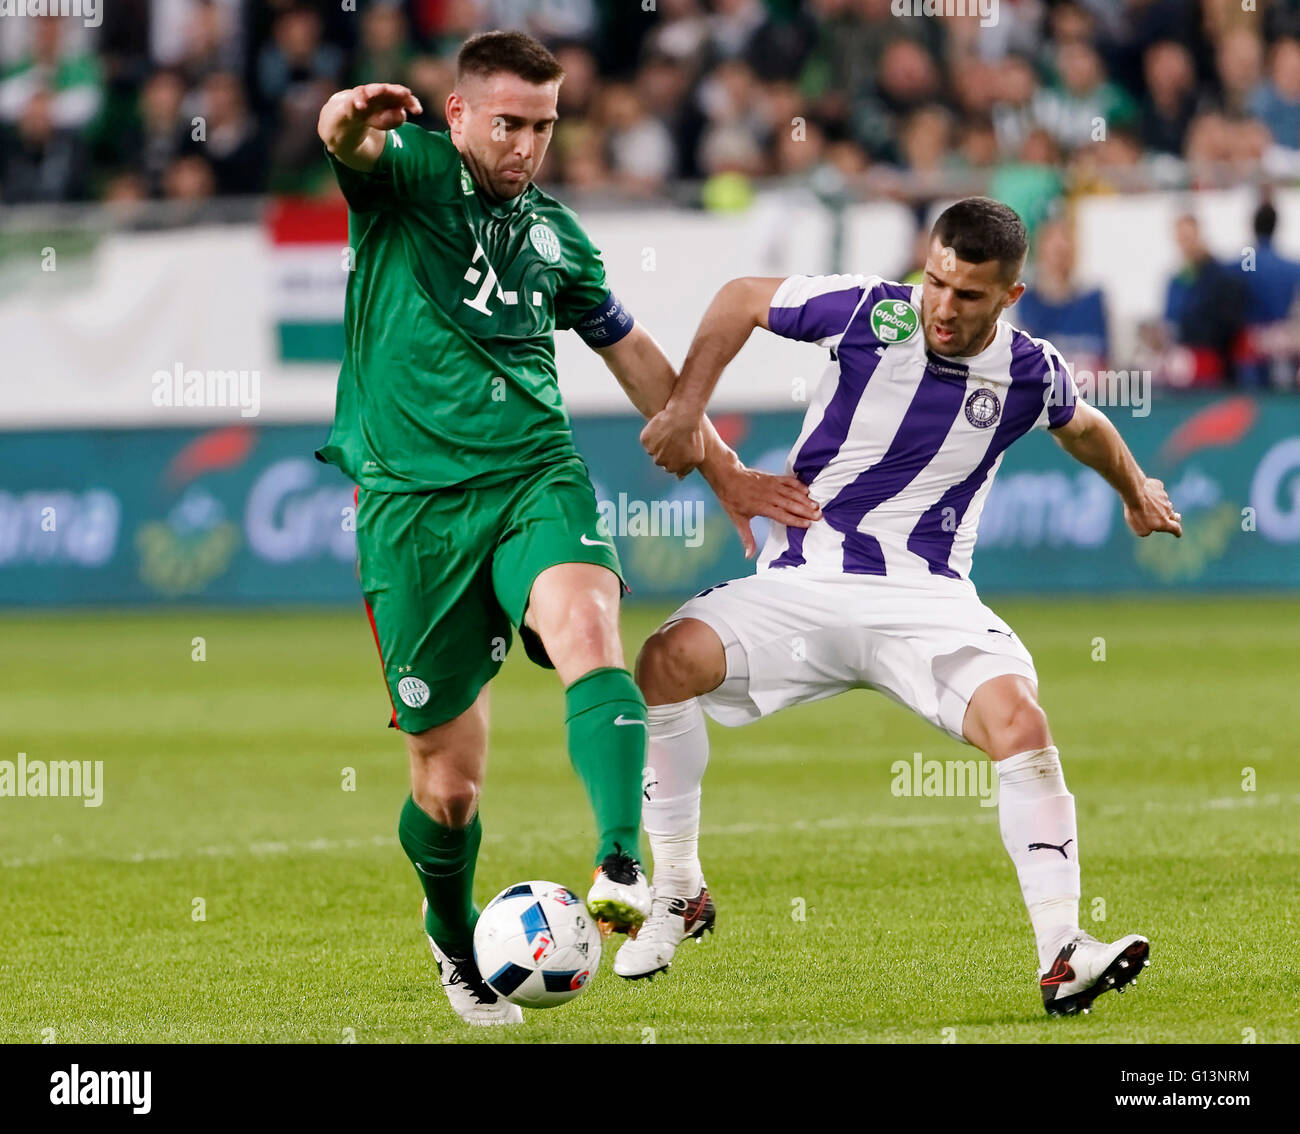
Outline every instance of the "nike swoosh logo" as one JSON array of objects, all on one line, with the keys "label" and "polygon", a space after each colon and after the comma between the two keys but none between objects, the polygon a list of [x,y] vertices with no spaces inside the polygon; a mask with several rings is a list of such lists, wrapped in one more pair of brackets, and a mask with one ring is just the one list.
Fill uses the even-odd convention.
[{"label": "nike swoosh logo", "polygon": [[626,718],[621,715],[615,718],[614,724],[617,726],[634,725],[639,725],[643,727],[648,727],[647,722],[631,718]]},{"label": "nike swoosh logo", "polygon": [[580,536],[580,542],[588,546],[601,546],[612,547],[611,543],[589,539],[585,534]]},{"label": "nike swoosh logo", "polygon": [[1075,980],[1076,975],[1072,967],[1059,956],[1055,961],[1052,970],[1041,978],[1040,984],[1047,987],[1056,986]]}]

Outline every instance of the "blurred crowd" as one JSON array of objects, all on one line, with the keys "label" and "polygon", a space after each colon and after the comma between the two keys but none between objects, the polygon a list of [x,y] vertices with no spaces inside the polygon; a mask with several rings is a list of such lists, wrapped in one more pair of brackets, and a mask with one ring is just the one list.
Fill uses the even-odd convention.
[{"label": "blurred crowd", "polygon": [[[1130,188],[1188,187],[1300,180],[1300,0],[981,0],[942,0],[937,5],[963,14],[925,16],[921,0],[107,0],[96,28],[74,17],[0,18],[0,203],[13,204],[97,200],[120,202],[334,191],[315,128],[319,108],[334,90],[368,81],[404,82],[422,98],[425,126],[439,130],[459,46],[471,33],[492,28],[525,28],[551,46],[566,69],[558,128],[540,181],[567,193],[650,197],[700,185],[705,205],[724,207],[755,178],[787,178],[842,200],[894,197],[914,204],[919,220],[933,199],[982,191],[1013,205],[1029,223],[1036,251],[1020,316],[1035,333],[1068,339],[1081,358],[1101,366],[1110,355],[1101,294],[1074,288],[1068,203],[1079,195]],[[1173,233],[1185,263],[1170,287],[1164,322],[1142,341],[1173,381],[1295,385],[1292,338],[1251,332],[1245,322],[1267,275],[1269,325],[1286,328],[1300,270],[1279,258],[1247,272],[1213,263],[1190,216]],[[1267,260],[1272,228],[1262,213],[1256,233]],[[1281,371],[1259,358],[1284,346],[1287,360]]]},{"label": "blurred crowd", "polygon": [[1249,389],[1300,392],[1300,264],[1280,254],[1273,245],[1279,216],[1267,194],[1254,211],[1250,233],[1242,233],[1242,255],[1229,261],[1216,257],[1207,246],[1197,217],[1191,212],[1178,216],[1171,234],[1180,261],[1164,288],[1162,316],[1139,325],[1139,342],[1126,359],[1117,357],[1104,295],[1099,288],[1084,285],[1078,280],[1076,240],[1068,215],[1053,216],[1038,226],[1033,258],[1026,271],[1028,287],[1009,315],[1013,323],[1027,333],[1050,340],[1062,353],[1078,380],[1092,380],[1113,369],[1147,371],[1156,387],[1190,389],[1230,385]]},{"label": "blurred crowd", "polygon": [[470,33],[493,27],[524,27],[551,45],[567,70],[557,133],[543,180],[583,190],[654,193],[676,180],[800,175],[821,167],[915,199],[967,173],[1036,224],[1062,191],[1092,191],[1137,175],[1158,185],[1262,171],[1273,177],[1300,172],[1300,0],[998,0],[983,22],[973,0],[959,4],[970,15],[924,16],[916,0],[113,0],[99,4],[102,24],[91,29],[75,18],[5,18],[0,41],[0,198],[9,203],[145,197],[183,198],[314,189],[325,175],[314,125],[319,106],[337,88],[370,80],[402,81],[421,95],[429,128],[438,128],[458,46]]}]

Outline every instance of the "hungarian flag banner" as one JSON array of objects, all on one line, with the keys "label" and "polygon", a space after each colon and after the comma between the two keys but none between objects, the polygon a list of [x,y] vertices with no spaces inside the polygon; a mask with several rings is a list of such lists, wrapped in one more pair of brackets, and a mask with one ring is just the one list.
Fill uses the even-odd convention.
[{"label": "hungarian flag banner", "polygon": [[276,322],[280,359],[287,363],[339,362],[343,353],[345,292],[352,256],[348,246],[347,207],[341,200],[323,202],[299,198],[275,199],[267,213],[266,223],[271,242],[272,284],[272,314]]}]

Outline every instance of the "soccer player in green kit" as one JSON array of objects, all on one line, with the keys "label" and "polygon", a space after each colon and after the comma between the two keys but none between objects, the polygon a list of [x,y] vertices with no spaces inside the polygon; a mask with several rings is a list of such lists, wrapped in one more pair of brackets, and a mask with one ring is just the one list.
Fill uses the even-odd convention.
[{"label": "soccer player in green kit", "polygon": [[[397,726],[406,736],[412,786],[399,823],[400,840],[425,889],[424,926],[449,1000],[460,1017],[474,1024],[519,1023],[523,1013],[488,987],[472,961],[473,879],[481,829],[477,811],[487,752],[488,687],[517,628],[531,659],[554,668],[565,687],[568,750],[591,801],[599,834],[595,878],[586,903],[605,931],[634,931],[649,912],[652,897],[637,856],[647,730],[645,703],[626,666],[617,624],[623,579],[610,535],[603,530],[585,463],[577,453],[557,385],[553,333],[572,327],[597,351],[640,412],[650,417],[666,404],[677,374],[656,343],[610,293],[599,255],[573,213],[531,184],[549,144],[563,72],[551,52],[521,32],[490,32],[468,39],[459,53],[456,87],[445,103],[449,133],[432,133],[405,121],[421,104],[406,87],[375,83],[335,93],[322,109],[317,127],[345,197],[355,260],[347,290],[346,339],[333,430],[318,455],[356,481],[359,569]],[[696,441],[701,470],[752,553],[749,519],[758,514],[805,527],[817,514],[800,482],[745,469],[705,419]]]}]

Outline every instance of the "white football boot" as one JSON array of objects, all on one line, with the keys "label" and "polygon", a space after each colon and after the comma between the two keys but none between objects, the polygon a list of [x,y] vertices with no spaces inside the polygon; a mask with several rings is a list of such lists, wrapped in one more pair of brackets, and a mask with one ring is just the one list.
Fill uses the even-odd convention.
[{"label": "white football boot", "polygon": [[1149,963],[1149,941],[1141,935],[1131,934],[1109,944],[1098,941],[1081,930],[1067,938],[1049,970],[1039,973],[1042,997],[1047,1012],[1054,1016],[1088,1013],[1094,1000],[1103,993],[1113,989],[1122,993],[1131,984],[1135,985],[1139,974]]},{"label": "white football boot", "polygon": [[603,939],[616,931],[634,936],[651,911],[652,891],[639,863],[616,844],[616,853],[609,854],[595,870],[592,885],[586,900],[587,909],[596,920]]},{"label": "white football boot", "polygon": [[702,940],[704,934],[713,931],[716,918],[716,910],[706,885],[702,885],[694,898],[655,894],[651,913],[634,938],[623,945],[615,957],[614,972],[627,979],[647,978],[668,969],[680,942],[689,939]]},{"label": "white football boot", "polygon": [[[523,1013],[519,1006],[499,996],[486,984],[478,970],[472,955],[466,958],[452,958],[442,950],[426,930],[425,934],[439,970],[442,986],[454,1011],[467,1023],[477,1026],[487,1026],[523,1023]],[[421,927],[424,928],[428,902],[422,904]]]}]

